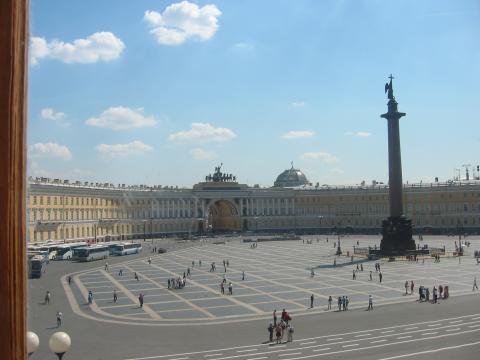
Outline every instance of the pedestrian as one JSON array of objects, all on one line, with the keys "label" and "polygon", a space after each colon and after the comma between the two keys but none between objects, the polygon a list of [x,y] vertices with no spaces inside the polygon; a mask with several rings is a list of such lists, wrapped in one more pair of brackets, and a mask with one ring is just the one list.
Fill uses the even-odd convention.
[{"label": "pedestrian", "polygon": [[369,295],[368,304],[368,309],[366,310],[373,310],[373,298],[371,294]]},{"label": "pedestrian", "polygon": [[136,272],[134,272],[134,277],[138,282],[139,280],[139,278]]},{"label": "pedestrian", "polygon": [[273,326],[276,327],[277,323],[277,321],[276,308],[273,313]]},{"label": "pedestrian", "polygon": [[345,296],[345,310],[348,310],[349,300],[348,296]]},{"label": "pedestrian", "polygon": [[360,264],[360,268],[361,270],[359,271],[363,272],[363,264]]},{"label": "pedestrian", "polygon": [[116,289],[114,289],[113,294],[113,299],[114,303],[116,303],[118,298],[117,294]]},{"label": "pedestrian", "polygon": [[108,271],[108,261],[107,263],[106,261],[104,270],[107,271]]},{"label": "pedestrian", "polygon": [[46,292],[45,299],[45,304],[49,304],[50,303],[51,295],[50,291],[47,290]]},{"label": "pedestrian", "polygon": [[227,267],[229,267],[229,261],[227,258],[226,263]]},{"label": "pedestrian", "polygon": [[383,276],[381,272],[379,272],[379,281],[381,284]]},{"label": "pedestrian", "polygon": [[337,302],[338,307],[338,311],[341,311],[342,307],[342,299],[339,295]]},{"label": "pedestrian", "polygon": [[290,324],[288,327],[287,338],[287,342],[293,342],[293,337],[294,329],[292,325]]},{"label": "pedestrian", "polygon": [[475,275],[474,279],[472,291],[476,290],[474,289],[478,290],[477,282],[476,277]]},{"label": "pedestrian", "polygon": [[191,273],[190,268],[187,268],[187,276],[191,276]]},{"label": "pedestrian", "polygon": [[354,269],[353,272],[353,277],[352,275],[353,280],[356,280],[356,273]]},{"label": "pedestrian", "polygon": [[408,288],[409,286],[408,281],[405,281],[405,285],[404,285],[406,293],[404,294],[407,295],[408,293]]},{"label": "pedestrian", "polygon": [[437,290],[435,286],[433,288],[433,301],[436,305],[437,301],[438,294],[437,296]]},{"label": "pedestrian", "polygon": [[152,261],[151,257],[148,258],[148,262],[151,266]]},{"label": "pedestrian", "polygon": [[282,329],[280,325],[281,324],[278,324],[275,329],[276,340],[276,344],[280,344],[281,342]]},{"label": "pedestrian", "polygon": [[331,294],[328,299],[328,306],[327,310],[331,310],[332,298]]},{"label": "pedestrian", "polygon": [[144,300],[144,296],[141,292],[139,295],[139,303],[141,308],[143,308]]},{"label": "pedestrian", "polygon": [[123,276],[123,269],[120,268],[119,271],[118,275],[121,276]]},{"label": "pedestrian", "polygon": [[63,315],[62,312],[58,311],[57,310],[56,316],[57,324],[57,328],[61,326],[62,324],[62,319]]},{"label": "pedestrian", "polygon": [[228,287],[229,291],[229,295],[233,295],[233,286],[231,282],[230,282]]},{"label": "pedestrian", "polygon": [[90,289],[88,292],[87,300],[88,298],[88,304],[92,304],[93,302],[93,293]]},{"label": "pedestrian", "polygon": [[199,261],[199,266],[200,268],[202,263],[200,259]]},{"label": "pedestrian", "polygon": [[313,308],[314,302],[314,294],[311,294],[310,301],[310,308]]},{"label": "pedestrian", "polygon": [[170,285],[171,287],[170,282],[170,277],[169,279],[168,277],[167,282],[168,289],[170,289]]},{"label": "pedestrian", "polygon": [[192,264],[192,268],[193,268],[195,263],[194,263],[193,259],[191,263]]},{"label": "pedestrian", "polygon": [[314,277],[315,273],[314,274],[314,270],[312,267],[310,276],[313,277]]},{"label": "pedestrian", "polygon": [[242,281],[245,280],[245,271],[242,271]]},{"label": "pedestrian", "polygon": [[273,342],[273,338],[274,326],[270,323],[267,329],[269,333],[269,342]]},{"label": "pedestrian", "polygon": [[68,284],[71,285],[72,278],[69,274],[68,279]]},{"label": "pedestrian", "polygon": [[372,271],[370,271],[369,278],[370,281],[372,281]]},{"label": "pedestrian", "polygon": [[221,289],[221,294],[224,295],[225,291],[224,284],[223,280],[220,285]]},{"label": "pedestrian", "polygon": [[413,296],[414,288],[414,283],[412,279],[410,286],[411,293]]}]

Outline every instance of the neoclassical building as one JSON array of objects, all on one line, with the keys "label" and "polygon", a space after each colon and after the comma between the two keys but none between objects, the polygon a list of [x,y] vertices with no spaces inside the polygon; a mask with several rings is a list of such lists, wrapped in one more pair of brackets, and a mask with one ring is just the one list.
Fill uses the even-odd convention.
[{"label": "neoclassical building", "polygon": [[[28,199],[28,240],[32,242],[44,240],[103,240],[157,237],[172,234],[185,235],[212,232],[240,232],[255,231],[270,232],[325,233],[340,231],[364,233],[379,233],[381,226],[381,221],[388,216],[388,186],[376,184],[364,186],[312,186],[303,173],[292,166],[278,176],[272,188],[251,187],[237,182],[235,176],[222,173],[220,167],[191,189],[103,184],[43,178],[30,179]],[[480,233],[480,180],[441,183],[404,185],[405,215],[412,219],[416,232],[450,233],[455,234],[461,232]]]}]

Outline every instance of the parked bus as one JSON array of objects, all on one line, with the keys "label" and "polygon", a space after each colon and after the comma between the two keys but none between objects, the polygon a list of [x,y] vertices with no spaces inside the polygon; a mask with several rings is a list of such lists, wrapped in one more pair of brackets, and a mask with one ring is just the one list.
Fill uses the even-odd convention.
[{"label": "parked bus", "polygon": [[87,246],[87,243],[83,242],[79,242],[77,243],[73,243],[58,245],[56,249],[56,253],[54,259],[55,260],[69,260],[71,259],[73,254],[73,250],[76,248],[83,247]]},{"label": "parked bus", "polygon": [[142,247],[141,243],[120,243],[113,246],[113,255],[117,255],[119,256],[133,254],[137,254],[142,251]]},{"label": "parked bus", "polygon": [[47,260],[44,256],[36,255],[35,255],[28,260],[29,270],[29,278],[41,278],[41,277],[45,271],[46,270]]},{"label": "parked bus", "polygon": [[114,250],[116,245],[121,244],[121,242],[117,241],[113,241],[105,243],[109,248],[109,253],[110,255],[114,255]]},{"label": "parked bus", "polygon": [[90,246],[80,247],[73,249],[72,261],[90,261],[108,258],[109,254],[109,250],[108,246],[104,245],[94,245]]},{"label": "parked bus", "polygon": [[49,243],[41,246],[39,246],[39,250],[42,251],[47,251],[49,255],[48,256],[49,260],[53,260],[55,258],[57,247],[61,244],[59,243]]}]

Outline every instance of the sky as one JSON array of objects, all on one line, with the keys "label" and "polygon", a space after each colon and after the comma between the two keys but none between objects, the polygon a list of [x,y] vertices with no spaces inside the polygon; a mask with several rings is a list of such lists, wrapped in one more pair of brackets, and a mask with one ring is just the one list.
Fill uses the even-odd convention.
[{"label": "sky", "polygon": [[404,182],[428,182],[437,177],[442,181],[451,179],[464,164],[480,164],[480,119],[478,114],[480,69],[480,2],[473,0],[456,1],[434,0],[417,1],[365,0],[268,0],[216,1],[110,0],[95,1],[31,0],[29,74],[28,163],[30,175],[83,181],[189,187],[202,180],[220,164],[225,172],[235,174],[239,182],[251,185],[272,186],[276,176],[292,165],[302,170],[313,184],[351,185],[366,181],[388,182],[387,125],[379,115],[387,111],[384,84],[392,72],[394,92],[400,111],[408,113],[400,122]]}]

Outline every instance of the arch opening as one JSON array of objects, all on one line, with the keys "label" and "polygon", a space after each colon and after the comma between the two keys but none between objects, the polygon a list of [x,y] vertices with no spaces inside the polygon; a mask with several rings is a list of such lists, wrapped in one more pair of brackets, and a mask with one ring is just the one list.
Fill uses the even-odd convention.
[{"label": "arch opening", "polygon": [[234,204],[232,202],[225,200],[217,200],[210,205],[208,209],[208,230],[211,230],[213,232],[232,232],[241,230],[241,223],[238,211]]}]

